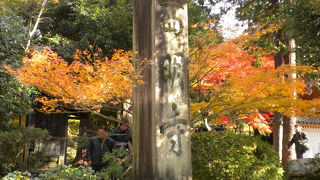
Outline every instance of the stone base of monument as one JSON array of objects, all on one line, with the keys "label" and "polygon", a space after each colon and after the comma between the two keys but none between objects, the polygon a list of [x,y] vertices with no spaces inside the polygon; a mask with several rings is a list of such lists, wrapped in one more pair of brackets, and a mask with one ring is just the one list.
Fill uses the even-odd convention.
[{"label": "stone base of monument", "polygon": [[304,158],[306,159],[302,159],[292,160],[289,162],[287,172],[289,177],[292,177],[289,179],[302,178],[312,178],[319,177],[320,179],[320,159],[308,158]]}]

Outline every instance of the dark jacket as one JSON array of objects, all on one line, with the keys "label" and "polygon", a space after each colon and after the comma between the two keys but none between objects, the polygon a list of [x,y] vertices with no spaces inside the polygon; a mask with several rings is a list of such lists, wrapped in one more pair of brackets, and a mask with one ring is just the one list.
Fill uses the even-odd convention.
[{"label": "dark jacket", "polygon": [[108,152],[111,152],[114,144],[114,141],[108,137],[107,136],[104,142],[98,138],[100,137],[97,136],[95,136],[91,138],[90,139],[87,152],[87,157],[88,161],[92,161],[92,164],[95,165],[100,165],[104,164],[102,162],[103,155]]},{"label": "dark jacket", "polygon": [[308,139],[307,135],[303,132],[298,132],[294,134],[293,137],[289,143],[289,148],[294,142],[295,144],[295,148],[296,152],[305,151],[303,147],[301,147],[306,145],[307,142],[308,144]]},{"label": "dark jacket", "polygon": [[129,129],[128,129],[125,131],[121,131],[120,127],[118,127],[114,129],[111,134],[110,138],[111,138],[115,141],[119,142],[128,143],[129,141],[131,142],[132,140],[131,133]]}]

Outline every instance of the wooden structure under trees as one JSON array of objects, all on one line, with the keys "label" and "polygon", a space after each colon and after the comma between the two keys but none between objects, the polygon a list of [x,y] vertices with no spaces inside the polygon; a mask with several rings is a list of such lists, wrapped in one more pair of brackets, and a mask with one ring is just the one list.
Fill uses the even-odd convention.
[{"label": "wooden structure under trees", "polygon": [[56,165],[61,165],[65,164],[66,153],[67,139],[68,116],[68,114],[64,113],[49,114],[45,114],[35,110],[34,112],[29,115],[29,120],[28,118],[27,126],[32,127],[46,129],[52,137],[48,142],[44,142],[39,146],[44,146],[46,150],[42,158],[43,158],[47,159],[47,163],[46,163],[44,168],[52,168],[58,166]]}]

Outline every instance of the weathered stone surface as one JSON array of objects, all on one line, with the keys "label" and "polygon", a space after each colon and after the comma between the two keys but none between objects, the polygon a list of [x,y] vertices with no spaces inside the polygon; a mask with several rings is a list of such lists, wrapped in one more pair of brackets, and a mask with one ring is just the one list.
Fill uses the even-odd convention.
[{"label": "weathered stone surface", "polygon": [[304,158],[306,159],[301,159],[293,160],[289,161],[288,168],[288,175],[291,177],[311,177],[315,175],[316,174],[320,173],[320,161],[319,159],[309,158]]},{"label": "weathered stone surface", "polygon": [[191,158],[189,126],[189,120],[188,71],[188,36],[187,1],[183,0],[135,0],[134,27],[134,51],[138,51],[138,56],[134,57],[136,61],[146,58],[152,60],[153,63],[142,72],[144,84],[136,86],[134,90],[134,150],[135,148],[134,157],[134,179],[191,179]]}]

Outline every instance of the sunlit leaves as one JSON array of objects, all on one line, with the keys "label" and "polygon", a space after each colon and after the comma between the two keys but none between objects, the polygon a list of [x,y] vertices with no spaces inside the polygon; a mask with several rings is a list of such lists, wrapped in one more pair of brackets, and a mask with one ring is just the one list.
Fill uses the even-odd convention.
[{"label": "sunlit leaves", "polygon": [[101,57],[97,54],[93,54],[88,50],[83,51],[77,50],[74,55],[75,59],[70,65],[56,53],[47,47],[40,49],[33,49],[30,54],[23,59],[25,66],[17,70],[13,70],[7,66],[8,71],[15,75],[21,82],[29,86],[33,86],[49,95],[49,97],[41,97],[36,100],[42,103],[44,111],[49,111],[56,110],[57,106],[72,109],[99,110],[104,102],[118,103],[131,97],[131,93],[133,82],[139,77],[135,74],[132,62],[132,53],[117,49],[110,59],[106,57]]},{"label": "sunlit leaves", "polygon": [[[218,87],[222,85],[224,81],[231,77],[237,76],[242,77],[253,74],[258,71],[274,68],[273,57],[262,57],[259,59],[254,58],[251,54],[244,50],[237,44],[231,41],[225,43],[213,46],[205,47],[201,50],[197,49],[191,58],[190,68],[191,86],[194,87],[199,87],[203,88],[208,87]],[[262,64],[257,68],[251,65],[259,61]]]},{"label": "sunlit leaves", "polygon": [[[279,27],[275,26],[270,28],[257,27],[258,31],[242,35],[235,40],[229,40],[221,44],[206,44],[203,46],[198,46],[191,49],[190,76],[190,84],[192,88],[192,92],[197,99],[192,101],[191,108],[191,115],[193,119],[203,117],[208,118],[211,122],[227,124],[232,126],[240,123],[246,123],[257,129],[270,133],[269,123],[260,111],[277,111],[289,116],[293,115],[300,116],[318,116],[319,109],[314,110],[314,107],[319,107],[320,100],[313,100],[307,101],[300,98],[306,91],[306,85],[305,80],[308,74],[319,74],[318,71],[308,66],[283,66],[274,70],[274,59],[272,55],[276,52],[271,48],[260,47],[256,44],[264,35],[276,31]],[[290,78],[292,74],[296,74],[297,78]],[[202,41],[208,42],[199,37],[200,45]]]},{"label": "sunlit leaves", "polygon": [[[195,104],[191,107],[195,108],[194,113],[197,110],[205,110],[211,113],[212,118],[222,117],[222,122],[226,122],[226,124],[231,124],[230,121],[226,121],[225,115],[233,114],[234,115],[230,117],[236,121],[240,116],[239,115],[249,116],[247,123],[258,129],[268,132],[268,128],[264,126],[270,124],[264,121],[257,110],[277,111],[289,116],[295,115],[296,116],[309,116],[315,117],[318,115],[319,109],[314,110],[314,107],[320,107],[320,99],[306,100],[301,99],[299,95],[302,95],[306,93],[306,86],[303,75],[315,71],[311,68],[307,66],[283,66],[283,67],[275,69],[257,72],[256,74],[242,77],[236,76],[230,78],[228,85],[223,87],[219,91],[212,95],[209,101]],[[288,78],[282,78],[293,73],[297,73],[298,77],[294,79]],[[237,111],[236,115],[233,113]]]}]

